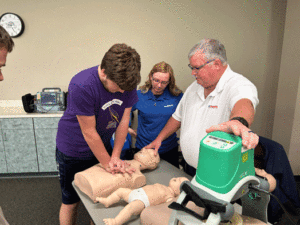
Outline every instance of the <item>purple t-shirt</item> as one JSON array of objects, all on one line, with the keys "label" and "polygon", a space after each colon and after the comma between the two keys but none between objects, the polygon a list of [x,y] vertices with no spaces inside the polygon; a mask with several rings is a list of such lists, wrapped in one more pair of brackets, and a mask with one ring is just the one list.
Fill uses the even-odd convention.
[{"label": "purple t-shirt", "polygon": [[59,122],[56,142],[58,149],[63,153],[69,156],[78,157],[91,157],[93,154],[84,138],[78,121],[76,115],[82,115],[91,116],[95,115],[96,119],[96,129],[102,140],[105,146],[109,145],[112,136],[121,121],[125,108],[131,108],[138,100],[136,89],[130,92],[126,91],[123,93],[118,92],[114,93],[111,93],[106,90],[100,80],[98,72],[98,66],[96,66],[82,71],[75,75],[71,80],[68,91],[67,108]]}]

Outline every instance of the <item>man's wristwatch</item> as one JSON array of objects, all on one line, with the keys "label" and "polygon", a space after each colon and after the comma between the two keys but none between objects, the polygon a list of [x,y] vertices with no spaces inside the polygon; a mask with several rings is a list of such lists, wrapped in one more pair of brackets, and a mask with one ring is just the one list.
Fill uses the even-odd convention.
[{"label": "man's wristwatch", "polygon": [[235,120],[236,120],[242,123],[242,124],[248,128],[249,128],[249,123],[246,121],[248,120],[246,120],[242,117],[234,117],[230,119],[230,121]]}]

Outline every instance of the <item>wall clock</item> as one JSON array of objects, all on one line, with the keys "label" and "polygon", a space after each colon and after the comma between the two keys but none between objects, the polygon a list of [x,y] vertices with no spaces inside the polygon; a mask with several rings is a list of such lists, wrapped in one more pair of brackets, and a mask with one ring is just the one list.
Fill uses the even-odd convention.
[{"label": "wall clock", "polygon": [[12,13],[4,13],[0,18],[0,25],[9,33],[11,37],[16,38],[14,37],[19,37],[24,31],[25,27],[24,23],[22,19],[19,15]]}]

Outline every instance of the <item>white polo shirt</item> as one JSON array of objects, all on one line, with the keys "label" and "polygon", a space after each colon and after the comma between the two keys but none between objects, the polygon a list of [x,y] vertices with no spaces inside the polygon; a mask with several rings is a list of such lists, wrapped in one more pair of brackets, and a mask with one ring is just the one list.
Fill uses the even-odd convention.
[{"label": "white polo shirt", "polygon": [[206,135],[206,130],[213,125],[216,125],[228,121],[230,118],[231,112],[236,102],[243,98],[250,99],[255,109],[259,102],[256,86],[243,76],[232,71],[228,64],[228,66],[218,83],[214,91],[209,94],[205,100],[204,94],[204,88],[195,81],[188,87],[172,116],[176,120],[181,122],[180,141],[181,148],[184,158],[188,164],[197,169],[199,152],[200,142]]}]

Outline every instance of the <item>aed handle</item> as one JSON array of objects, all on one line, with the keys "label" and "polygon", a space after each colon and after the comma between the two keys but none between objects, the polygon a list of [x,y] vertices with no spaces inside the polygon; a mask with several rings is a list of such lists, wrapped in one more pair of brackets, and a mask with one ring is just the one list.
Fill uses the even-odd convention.
[{"label": "aed handle", "polygon": [[61,92],[61,89],[57,87],[56,88],[54,87],[52,88],[44,88],[43,87],[42,92],[45,92],[47,90],[57,90],[57,92]]},{"label": "aed handle", "polygon": [[[172,202],[168,207],[172,209],[179,210],[191,215],[200,220],[207,220],[211,212],[215,214],[220,213],[226,213],[226,208],[227,204],[203,198],[194,190],[190,183],[184,181],[180,188],[180,190],[185,192],[186,194],[184,201],[180,204],[176,202]],[[203,216],[202,216],[191,210],[185,206],[188,202],[188,201],[192,201],[193,202],[198,206],[205,209],[204,214]]]}]

